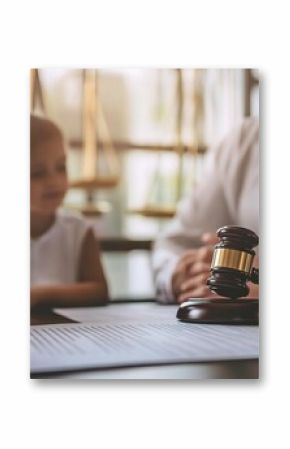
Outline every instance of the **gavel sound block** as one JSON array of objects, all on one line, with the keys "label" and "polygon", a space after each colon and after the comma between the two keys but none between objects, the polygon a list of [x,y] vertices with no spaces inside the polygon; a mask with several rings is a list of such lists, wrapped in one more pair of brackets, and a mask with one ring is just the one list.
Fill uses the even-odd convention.
[{"label": "gavel sound block", "polygon": [[236,226],[224,226],[217,231],[220,242],[215,245],[212,261],[210,273],[207,283],[210,290],[220,296],[216,298],[195,299],[189,300],[181,304],[177,312],[177,318],[183,321],[205,323],[228,324],[258,324],[259,304],[258,299],[245,299],[249,292],[249,288],[247,282],[259,283],[259,270],[252,267],[255,254],[254,247],[258,245],[259,241],[258,237],[255,233],[248,229]]}]

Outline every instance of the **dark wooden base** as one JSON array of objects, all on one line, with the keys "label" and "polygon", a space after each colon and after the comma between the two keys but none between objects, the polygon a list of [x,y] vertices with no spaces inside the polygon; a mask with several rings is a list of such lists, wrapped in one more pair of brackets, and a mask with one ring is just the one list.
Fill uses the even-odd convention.
[{"label": "dark wooden base", "polygon": [[181,304],[177,312],[177,318],[182,321],[194,323],[230,324],[243,324],[247,325],[252,324],[257,325],[259,322],[259,299],[253,299],[242,298],[238,299],[215,298],[194,298],[196,299],[189,300]]}]

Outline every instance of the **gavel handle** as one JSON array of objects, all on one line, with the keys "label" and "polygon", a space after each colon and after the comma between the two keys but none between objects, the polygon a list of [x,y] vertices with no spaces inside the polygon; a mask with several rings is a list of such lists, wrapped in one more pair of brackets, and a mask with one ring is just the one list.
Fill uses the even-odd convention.
[{"label": "gavel handle", "polygon": [[259,269],[255,268],[253,268],[250,274],[250,281],[254,283],[255,284],[259,284]]}]

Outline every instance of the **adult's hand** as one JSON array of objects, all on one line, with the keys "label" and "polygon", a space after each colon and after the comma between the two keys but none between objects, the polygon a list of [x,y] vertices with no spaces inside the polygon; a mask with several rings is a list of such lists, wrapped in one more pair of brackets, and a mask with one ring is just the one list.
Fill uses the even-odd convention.
[{"label": "adult's hand", "polygon": [[[248,298],[259,298],[259,285],[255,284],[254,284],[251,282],[248,283],[249,291]],[[259,257],[256,255],[253,262],[253,266],[257,268],[259,268]]]},{"label": "adult's hand", "polygon": [[206,282],[210,273],[210,269],[214,245],[218,240],[216,234],[206,233],[202,237],[203,246],[197,249],[189,250],[182,255],[177,265],[172,277],[172,289],[177,302],[180,303],[191,297],[210,297],[215,295],[208,289]]}]

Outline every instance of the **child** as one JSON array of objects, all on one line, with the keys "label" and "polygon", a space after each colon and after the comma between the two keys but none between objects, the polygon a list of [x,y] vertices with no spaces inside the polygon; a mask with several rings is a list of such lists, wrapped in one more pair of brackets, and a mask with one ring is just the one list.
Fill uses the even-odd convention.
[{"label": "child", "polygon": [[62,306],[84,306],[102,304],[108,301],[108,289],[100,258],[100,254],[97,241],[93,231],[82,217],[75,213],[65,212],[59,208],[68,188],[68,182],[66,168],[66,160],[63,137],[61,132],[56,125],[47,119],[31,116],[30,120],[31,152],[31,260],[31,307],[39,305]]}]

